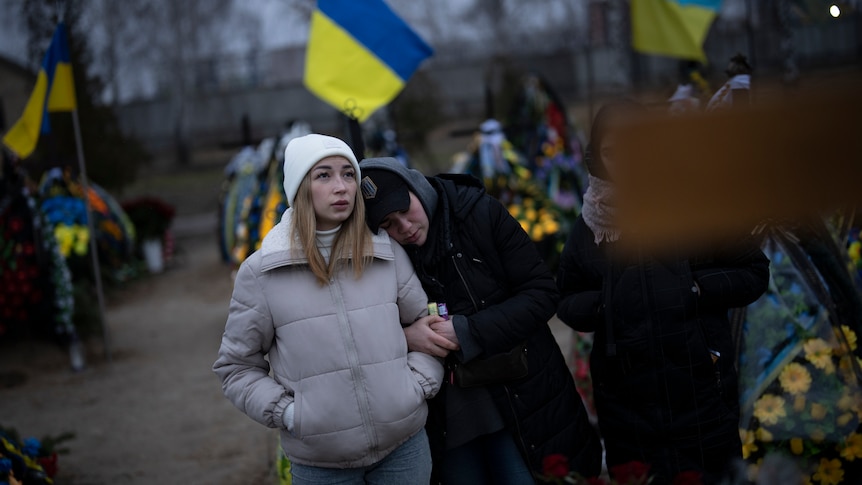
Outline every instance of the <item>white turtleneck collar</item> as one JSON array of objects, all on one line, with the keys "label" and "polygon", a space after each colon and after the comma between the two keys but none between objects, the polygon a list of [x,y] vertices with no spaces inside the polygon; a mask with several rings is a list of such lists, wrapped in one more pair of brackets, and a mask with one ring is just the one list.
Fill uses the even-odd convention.
[{"label": "white turtleneck collar", "polygon": [[341,228],[341,224],[333,229],[324,231],[318,230],[316,232],[316,239],[318,248],[328,264],[330,257],[332,247],[336,236]]}]

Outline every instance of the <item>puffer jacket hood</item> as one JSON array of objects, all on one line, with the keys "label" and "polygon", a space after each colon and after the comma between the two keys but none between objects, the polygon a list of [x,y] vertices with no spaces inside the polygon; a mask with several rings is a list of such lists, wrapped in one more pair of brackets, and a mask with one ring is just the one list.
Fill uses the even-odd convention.
[{"label": "puffer jacket hood", "polygon": [[452,231],[453,223],[459,226],[464,223],[469,223],[473,210],[486,194],[485,188],[480,181],[471,175],[453,174],[442,174],[435,177],[426,178],[438,196],[439,201],[435,219],[429,218],[431,226],[425,248],[412,253],[411,258],[421,257],[426,265],[438,264],[454,247],[453,235]]},{"label": "puffer jacket hood", "polygon": [[[260,249],[244,261],[237,274],[221,348],[213,369],[221,380],[226,398],[251,418],[270,428],[280,428],[282,447],[292,462],[327,468],[348,468],[374,465],[423,428],[427,415],[426,399],[436,395],[444,375],[441,363],[430,355],[408,351],[402,327],[427,314],[427,298],[404,250],[383,232],[373,237],[373,259],[358,280],[348,266],[341,268],[327,284],[321,285],[307,267],[303,253],[289,238],[292,213],[290,209],[265,238]],[[285,423],[287,407],[293,404],[293,422]]]},{"label": "puffer jacket hood", "polygon": [[458,221],[464,221],[468,220],[476,205],[483,197],[487,193],[481,181],[472,175],[460,174],[442,174],[428,179],[431,184],[435,187],[437,191],[446,195],[445,202],[447,208],[451,208],[451,212]]}]

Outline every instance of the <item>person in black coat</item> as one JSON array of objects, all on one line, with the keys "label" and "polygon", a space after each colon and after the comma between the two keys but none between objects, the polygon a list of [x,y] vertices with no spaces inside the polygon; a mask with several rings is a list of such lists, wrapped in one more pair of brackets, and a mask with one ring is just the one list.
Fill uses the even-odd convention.
[{"label": "person in black coat", "polygon": [[739,408],[734,346],[727,311],[754,302],[767,288],[770,264],[753,240],[737,246],[687,254],[679,249],[646,256],[628,245],[621,251],[619,239],[626,237],[615,224],[615,187],[612,176],[624,167],[615,156],[616,122],[640,114],[644,108],[629,101],[605,106],[597,115],[592,131],[587,165],[591,179],[581,216],[576,221],[562,253],[557,282],[562,296],[557,312],[562,321],[579,332],[595,332],[591,368],[599,427],[604,441],[608,468],[636,460],[650,465],[655,484],[669,483],[682,471],[701,471],[705,483],[717,483],[731,468],[735,459],[741,459],[741,444],[738,432]]},{"label": "person in black coat", "polygon": [[547,323],[556,309],[558,294],[553,277],[527,234],[500,202],[487,195],[480,181],[469,175],[442,175],[426,178],[418,171],[405,168],[393,158],[374,158],[361,161],[362,180],[360,186],[364,197],[371,231],[385,230],[407,250],[430,301],[446,304],[449,320],[432,325],[412,325],[405,330],[409,348],[446,358],[447,379],[440,393],[431,402],[427,426],[434,462],[433,482],[449,484],[532,484],[542,472],[543,458],[558,454],[567,457],[571,470],[585,476],[597,476],[601,470],[601,446],[561,352]]}]

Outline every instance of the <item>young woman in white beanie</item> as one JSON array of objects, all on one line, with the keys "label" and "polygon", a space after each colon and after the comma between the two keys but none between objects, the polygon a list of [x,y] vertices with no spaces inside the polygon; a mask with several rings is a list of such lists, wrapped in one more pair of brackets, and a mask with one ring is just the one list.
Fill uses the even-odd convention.
[{"label": "young woman in white beanie", "polygon": [[443,375],[442,364],[433,356],[408,350],[402,326],[418,320],[441,321],[440,317],[428,315],[428,300],[403,249],[385,234],[372,236],[366,225],[363,198],[357,190],[361,172],[351,148],[338,138],[313,134],[293,139],[285,149],[284,186],[290,208],[238,271],[219,354],[213,368],[223,383],[224,395],[245,414],[266,426],[280,429],[282,446],[290,460],[293,484],[428,484],[431,470],[430,450],[424,428],[427,412],[426,400],[438,393]]}]

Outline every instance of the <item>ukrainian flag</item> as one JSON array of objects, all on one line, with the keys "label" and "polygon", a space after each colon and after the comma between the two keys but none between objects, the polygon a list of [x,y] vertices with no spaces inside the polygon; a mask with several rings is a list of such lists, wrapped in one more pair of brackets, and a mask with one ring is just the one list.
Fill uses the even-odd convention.
[{"label": "ukrainian flag", "polygon": [[26,105],[22,116],[10,129],[3,138],[3,143],[21,159],[27,158],[34,151],[41,133],[50,133],[50,125],[48,112],[75,111],[76,107],[75,91],[65,24],[61,22],[57,26],[37,77],[36,85]]},{"label": "ukrainian flag", "polygon": [[721,7],[721,0],[631,0],[632,41],[634,49],[643,53],[661,55],[677,58],[707,62],[702,46],[710,27]]},{"label": "ukrainian flag", "polygon": [[304,85],[318,97],[361,122],[366,120],[374,111],[390,102],[401,90],[407,81],[423,60],[432,55],[433,50],[400,18],[381,0],[319,0],[311,19],[310,33],[306,55]]}]

